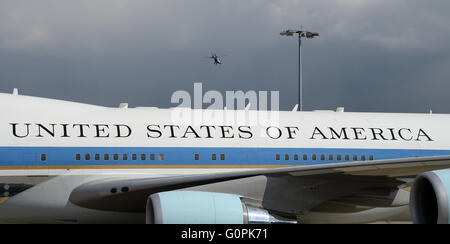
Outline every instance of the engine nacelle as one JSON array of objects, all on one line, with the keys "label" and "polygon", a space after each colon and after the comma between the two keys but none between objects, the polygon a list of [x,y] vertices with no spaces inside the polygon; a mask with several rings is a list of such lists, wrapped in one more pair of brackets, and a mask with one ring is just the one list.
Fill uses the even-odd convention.
[{"label": "engine nacelle", "polygon": [[239,195],[221,193],[190,191],[171,191],[167,192],[163,192],[150,195],[147,202],[146,217],[146,223],[151,224],[239,224],[256,223],[260,224],[267,223],[296,223],[296,221],[284,220],[278,219],[270,214],[267,210],[246,205],[241,199]]},{"label": "engine nacelle", "polygon": [[427,172],[420,175],[416,178],[411,189],[410,200],[410,209],[413,222],[417,224],[450,224],[449,214],[450,210],[449,200],[450,192],[450,169],[440,170]]}]

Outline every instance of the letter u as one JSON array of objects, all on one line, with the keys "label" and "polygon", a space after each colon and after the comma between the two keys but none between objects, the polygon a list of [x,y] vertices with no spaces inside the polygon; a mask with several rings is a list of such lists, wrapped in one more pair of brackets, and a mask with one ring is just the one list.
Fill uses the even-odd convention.
[{"label": "letter u", "polygon": [[26,126],[26,135],[17,135],[17,130],[16,125],[17,127],[18,123],[9,123],[12,125],[13,135],[16,137],[20,138],[24,138],[28,136],[29,134],[29,126],[32,125],[27,123],[25,124]]}]

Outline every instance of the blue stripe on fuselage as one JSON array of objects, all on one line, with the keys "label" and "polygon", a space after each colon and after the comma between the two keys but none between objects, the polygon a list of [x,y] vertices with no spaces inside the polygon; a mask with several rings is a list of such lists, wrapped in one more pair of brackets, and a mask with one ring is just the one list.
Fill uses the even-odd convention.
[{"label": "blue stripe on fuselage", "polygon": [[[358,156],[356,161],[362,161],[361,155],[368,161],[372,155],[375,160],[383,159],[404,158],[422,156],[450,155],[450,150],[434,150],[384,149],[348,149],[326,148],[244,148],[166,147],[154,147],[150,148],[142,147],[0,147],[0,166],[76,166],[141,165],[167,165],[180,166],[209,165],[213,166],[228,165],[246,165],[253,166],[276,165],[284,166],[305,165],[354,161],[354,155]],[[41,154],[45,154],[45,161],[41,161]],[[90,160],[85,160],[86,153],[90,155]],[[109,154],[109,160],[104,159],[104,154]],[[80,154],[80,160],[76,160],[76,154]],[[95,154],[99,154],[99,160],[95,160]],[[118,160],[114,160],[114,154],[118,154]],[[141,160],[141,154],[145,154],[145,160]],[[123,160],[123,154],[127,154],[127,159]],[[155,155],[153,160],[149,159],[151,154]],[[303,154],[307,155],[307,160],[303,160]],[[341,161],[337,160],[337,155],[341,155]],[[198,160],[195,160],[195,154],[198,154]],[[349,155],[349,160],[345,160],[346,155]],[[133,154],[136,154],[136,160],[133,159]],[[298,160],[293,156],[298,154]],[[212,159],[214,153],[216,160]],[[316,160],[311,159],[316,155]],[[333,156],[331,161],[329,155]]]}]

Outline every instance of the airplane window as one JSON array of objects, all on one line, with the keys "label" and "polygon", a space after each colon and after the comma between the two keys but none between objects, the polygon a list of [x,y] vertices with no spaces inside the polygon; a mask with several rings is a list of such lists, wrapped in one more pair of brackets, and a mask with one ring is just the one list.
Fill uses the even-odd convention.
[{"label": "airplane window", "polygon": [[46,161],[46,154],[42,154],[40,155],[41,161]]},{"label": "airplane window", "polygon": [[150,160],[155,160],[155,155],[154,154],[150,154]]},{"label": "airplane window", "polygon": [[374,156],[372,155],[370,155],[369,158],[369,160],[374,160]]},{"label": "airplane window", "polygon": [[199,160],[199,154],[194,154],[194,160]]},{"label": "airplane window", "polygon": [[361,155],[361,161],[365,161],[366,160],[366,156],[365,155]]},{"label": "airplane window", "polygon": [[336,158],[337,158],[337,161],[341,161],[342,159],[342,157],[339,153]]},{"label": "airplane window", "polygon": [[276,154],[276,160],[279,161],[280,159],[280,155],[278,154]]},{"label": "airplane window", "polygon": [[137,160],[137,154],[132,154],[132,160]]},{"label": "airplane window", "polygon": [[141,154],[141,159],[142,161],[146,160],[146,154]]},{"label": "airplane window", "polygon": [[123,160],[128,160],[128,154],[123,154],[122,157]]},{"label": "airplane window", "polygon": [[290,158],[288,154],[285,154],[285,159],[287,162]]},{"label": "airplane window", "polygon": [[159,158],[160,161],[163,161],[164,159],[164,154],[159,154],[158,158]]},{"label": "airplane window", "polygon": [[80,154],[76,154],[75,160],[76,159],[78,161],[82,160],[81,159],[81,155]]},{"label": "airplane window", "polygon": [[225,160],[225,154],[221,154],[220,156],[220,160]]},{"label": "airplane window", "polygon": [[216,160],[217,159],[216,154],[212,154],[212,160]]},{"label": "airplane window", "polygon": [[333,155],[330,154],[329,157],[329,161],[333,161]]},{"label": "airplane window", "polygon": [[312,158],[313,161],[317,160],[317,158],[316,154],[314,154],[313,153]]},{"label": "airplane window", "polygon": [[96,154],[95,153],[94,158],[96,161],[100,160],[100,154]]},{"label": "airplane window", "polygon": [[357,155],[353,155],[353,161],[358,161],[358,156]]},{"label": "airplane window", "polygon": [[303,154],[303,160],[306,161],[308,160],[308,155],[307,154]]},{"label": "airplane window", "polygon": [[91,157],[90,154],[85,154],[85,160],[90,160]]},{"label": "airplane window", "polygon": [[299,160],[298,154],[294,154],[294,160],[297,161]]},{"label": "airplane window", "polygon": [[322,161],[326,160],[325,159],[325,155],[321,154],[320,159]]},{"label": "airplane window", "polygon": [[104,160],[107,161],[109,160],[109,154],[104,154]]},{"label": "airplane window", "polygon": [[349,155],[345,155],[345,161],[349,161],[350,160],[350,156]]}]

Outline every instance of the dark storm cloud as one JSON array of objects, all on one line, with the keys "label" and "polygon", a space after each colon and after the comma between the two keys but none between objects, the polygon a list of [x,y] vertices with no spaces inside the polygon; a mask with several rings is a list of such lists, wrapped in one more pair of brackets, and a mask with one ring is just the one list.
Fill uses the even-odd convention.
[{"label": "dark storm cloud", "polygon": [[[320,38],[304,41],[304,67],[305,109],[333,109],[337,106],[345,106],[347,111],[425,112],[431,108],[436,112],[450,113],[449,82],[450,66],[450,3],[446,1],[379,1],[350,0],[310,1],[281,0],[275,1],[254,0],[200,1],[126,1],[122,0],[42,1],[0,1],[0,92],[10,92],[16,86],[24,94],[72,100],[114,107],[125,100],[132,106],[153,106],[170,107],[170,95],[177,90],[193,91],[193,83],[202,81],[204,90],[280,90],[281,110],[291,109],[297,100],[297,39],[278,36],[282,29],[303,26],[320,33]],[[206,58],[212,52],[226,54],[223,65],[216,67]]]}]

